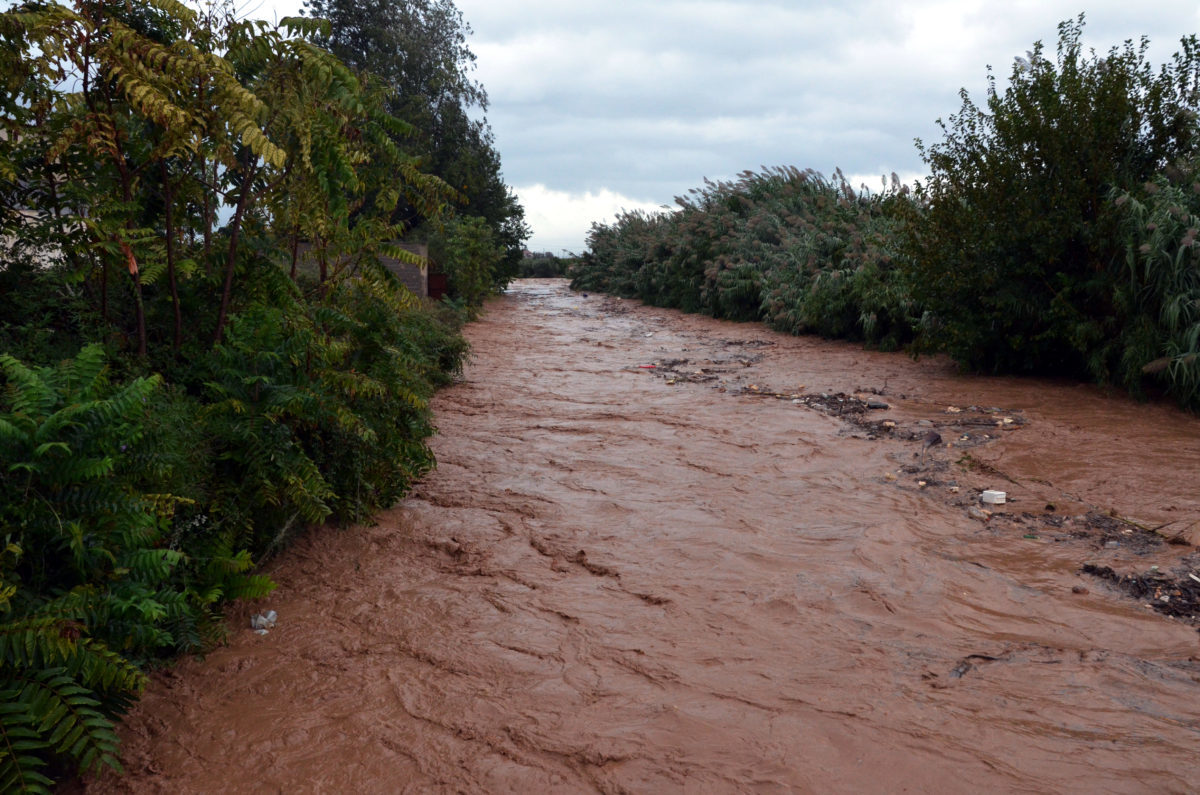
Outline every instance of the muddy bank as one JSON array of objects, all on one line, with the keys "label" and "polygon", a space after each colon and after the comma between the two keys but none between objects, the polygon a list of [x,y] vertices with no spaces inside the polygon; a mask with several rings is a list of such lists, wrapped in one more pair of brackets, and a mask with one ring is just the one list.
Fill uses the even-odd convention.
[{"label": "muddy bank", "polygon": [[[1147,596],[1120,588],[1120,577],[1200,573],[1191,543],[1199,541],[1200,422],[1168,407],[1139,405],[1076,384],[957,377],[945,362],[888,355],[569,292],[561,280],[522,282],[468,330],[476,355],[463,380],[436,398],[438,471],[374,526],[313,534],[272,566],[280,590],[261,605],[242,605],[229,646],[158,677],[124,730],[126,779],[92,784],[96,792],[510,792],[899,792],[903,791],[1188,792],[1200,778],[1200,637],[1189,615],[1164,616]],[[1003,489],[1010,500],[992,516],[971,516],[982,488]],[[281,619],[270,635],[254,635],[245,618],[269,606]]]}]

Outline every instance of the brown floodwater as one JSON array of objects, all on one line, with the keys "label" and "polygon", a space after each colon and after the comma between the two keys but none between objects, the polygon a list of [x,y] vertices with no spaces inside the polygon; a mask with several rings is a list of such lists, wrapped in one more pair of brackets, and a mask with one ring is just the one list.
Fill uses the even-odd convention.
[{"label": "brown floodwater", "polygon": [[[95,792],[997,792],[1193,792],[1200,788],[1200,639],[1195,624],[1160,614],[1079,571],[1087,561],[1125,572],[1200,570],[1191,545],[1158,543],[1160,535],[1200,543],[1200,421],[1167,405],[1141,404],[1076,383],[959,376],[945,360],[908,358],[569,291],[562,280],[519,282],[467,329],[475,354],[462,380],[435,397],[438,470],[373,526],[314,531],[268,567],[280,588],[260,604],[235,607],[229,644],[156,677],[122,732],[126,777],[90,783]],[[1009,500],[988,522],[970,516],[981,488],[1006,490]],[[280,623],[264,637],[248,629],[251,612],[276,609]],[[890,407],[854,413],[852,395],[886,401]],[[1159,531],[1156,536],[1108,517],[1110,512]]]}]

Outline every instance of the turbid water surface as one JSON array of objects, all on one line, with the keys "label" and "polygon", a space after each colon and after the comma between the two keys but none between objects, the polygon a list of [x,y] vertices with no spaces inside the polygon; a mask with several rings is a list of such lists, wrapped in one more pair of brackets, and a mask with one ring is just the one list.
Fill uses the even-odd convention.
[{"label": "turbid water surface", "polygon": [[[880,353],[568,291],[561,280],[521,281],[467,329],[475,354],[461,381],[436,396],[438,470],[374,526],[313,532],[268,567],[280,589],[262,604],[237,606],[229,645],[157,677],[123,732],[127,778],[91,784],[97,792],[753,792],[892,793],[896,792],[1181,793],[1200,789],[1200,638],[1194,623],[1169,617],[1079,571],[1087,561],[1123,572],[1200,571],[1191,543],[1200,542],[1200,422],[1169,406],[1137,403],[1074,383],[958,376],[946,361]],[[1009,500],[994,518],[969,516],[982,488],[1005,490]],[[250,612],[276,609],[280,624],[265,637],[249,631]],[[887,402],[889,408],[861,410],[865,399]]]}]

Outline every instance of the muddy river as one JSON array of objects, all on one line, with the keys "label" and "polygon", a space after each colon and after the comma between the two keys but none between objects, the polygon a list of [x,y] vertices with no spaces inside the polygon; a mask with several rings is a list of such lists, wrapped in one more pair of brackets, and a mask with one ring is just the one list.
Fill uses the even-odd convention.
[{"label": "muddy river", "polygon": [[[438,470],[373,526],[313,533],[268,567],[280,588],[260,604],[236,607],[229,644],[157,677],[123,730],[126,778],[91,783],[94,792],[817,792],[1194,792],[1200,789],[1200,637],[1195,620],[1160,613],[1200,571],[1200,422],[1167,405],[1141,405],[1081,384],[959,376],[943,359],[912,359],[568,291],[561,280],[519,282],[467,330],[475,354],[461,382],[436,396]],[[265,637],[251,632],[247,617],[270,607],[280,623]],[[1004,490],[1007,503],[983,514],[979,490]],[[1132,596],[1116,580],[1135,573],[1150,591]]]}]

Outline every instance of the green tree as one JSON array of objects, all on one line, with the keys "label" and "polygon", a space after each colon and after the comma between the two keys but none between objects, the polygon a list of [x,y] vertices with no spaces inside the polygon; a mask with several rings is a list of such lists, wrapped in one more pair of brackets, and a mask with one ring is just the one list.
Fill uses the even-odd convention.
[{"label": "green tree", "polygon": [[472,216],[450,218],[431,239],[430,255],[432,260],[440,265],[447,274],[451,296],[460,299],[469,307],[477,307],[498,288],[496,273],[504,255],[504,251],[497,242],[495,234],[482,218]]},{"label": "green tree", "polygon": [[[146,289],[166,273],[170,285],[175,347],[179,346],[182,327],[177,280],[183,265],[175,247],[181,236],[177,201],[191,198],[180,186],[187,179],[206,182],[209,156],[215,172],[248,185],[258,158],[281,165],[286,154],[261,131],[267,108],[240,82],[230,61],[216,54],[195,13],[172,0],[142,4],[80,3],[75,11],[54,3],[21,6],[6,15],[1,35],[22,54],[24,80],[11,84],[16,112],[5,119],[7,156],[24,164],[22,178],[5,185],[9,206],[21,208],[4,216],[5,232],[20,240],[57,246],[94,299],[101,320],[133,339],[136,352],[144,358],[150,350]],[[126,279],[132,322],[113,311],[110,283],[115,277]],[[236,193],[238,208],[230,237],[230,260],[235,259],[241,213],[253,191]],[[214,185],[204,185],[209,210],[204,237],[210,241],[216,198]],[[149,199],[154,185],[162,195]]]},{"label": "green tree", "polygon": [[1102,56],[1082,50],[1083,15],[1060,25],[1056,58],[1048,58],[1041,43],[1014,65],[1006,89],[997,92],[994,77],[982,109],[963,90],[961,110],[942,125],[945,140],[920,150],[932,173],[917,193],[924,212],[911,215],[907,245],[914,296],[928,308],[921,339],[924,348],[941,348],[972,369],[1072,374],[1107,378],[1112,363],[1104,344],[1121,326],[1112,283],[1125,255],[1108,192],[1134,188],[1197,147],[1196,112],[1200,98],[1200,50],[1195,36],[1182,39],[1182,51],[1156,73],[1146,59],[1147,40],[1115,47]]},{"label": "green tree", "polygon": [[[483,218],[504,250],[504,257],[496,265],[498,281],[505,282],[515,276],[528,231],[521,206],[502,178],[500,158],[484,114],[489,104],[485,89],[471,76],[476,58],[466,42],[472,30],[451,0],[308,0],[307,13],[330,20],[329,34],[313,37],[356,70],[376,77],[390,93],[384,107],[413,126],[396,142],[419,157],[421,167],[444,180],[458,193],[458,214]],[[394,216],[410,228],[424,226],[421,234],[430,235],[430,215],[410,202],[401,201]]]}]

